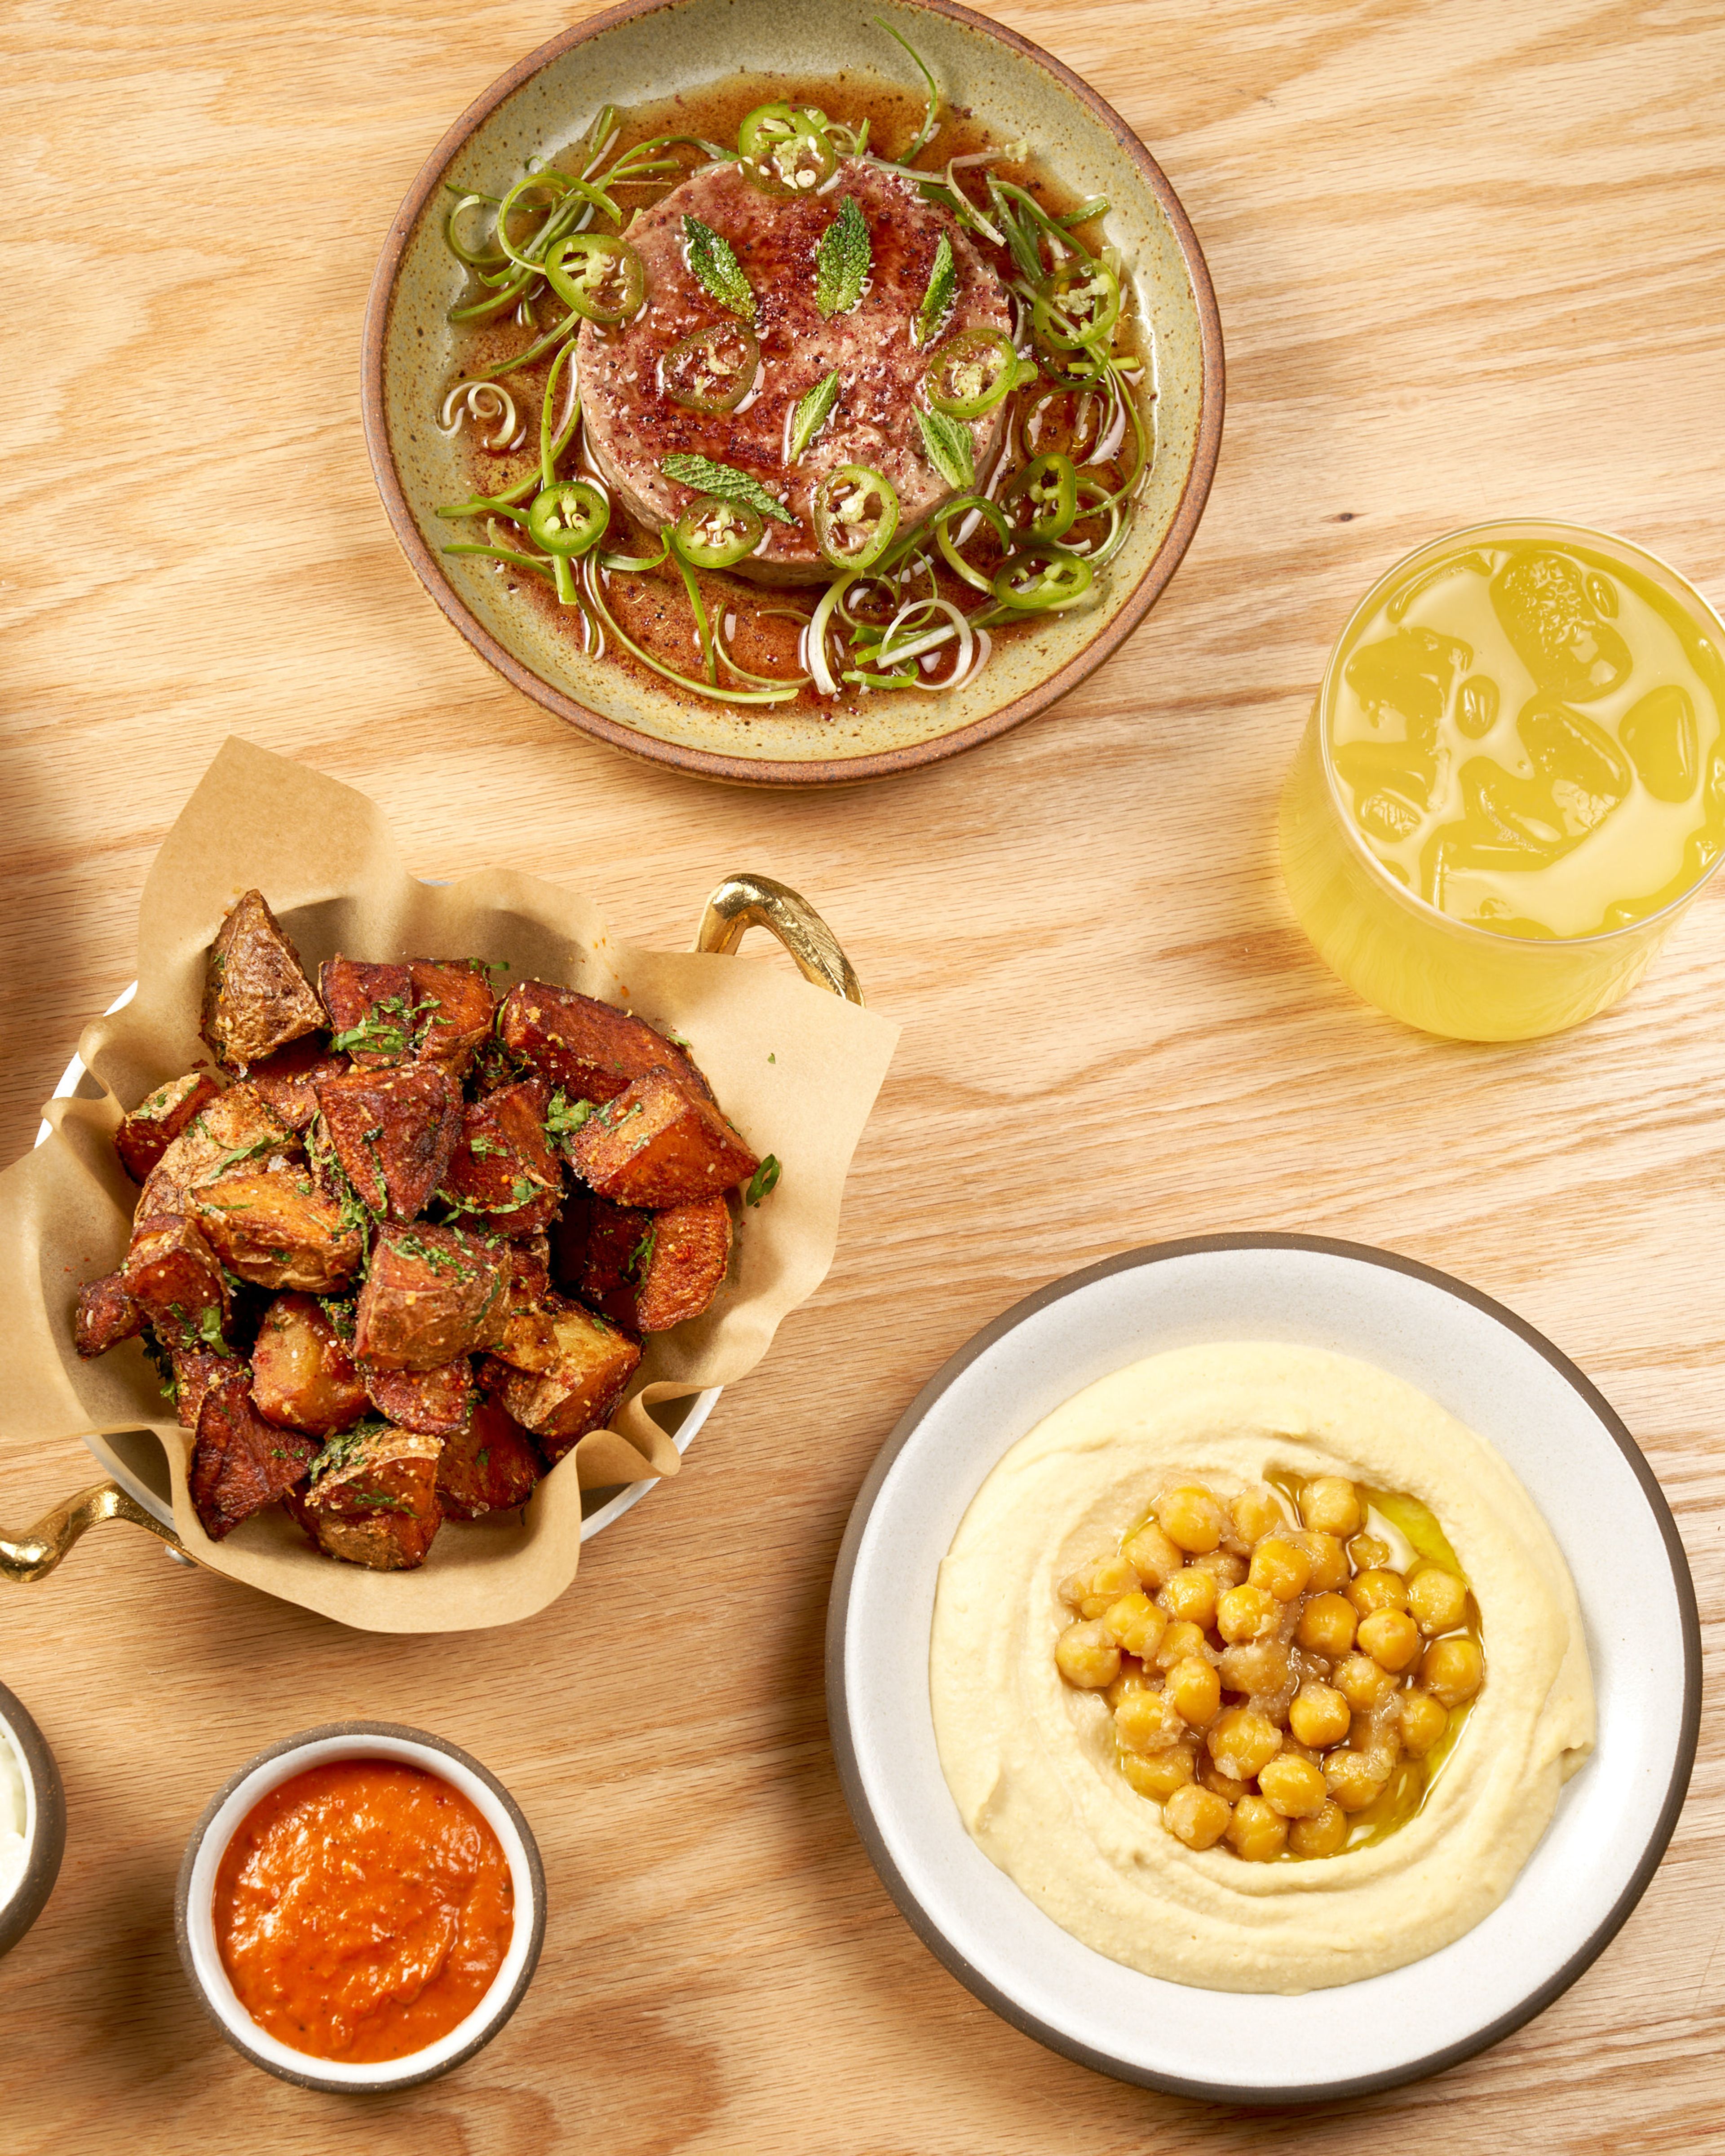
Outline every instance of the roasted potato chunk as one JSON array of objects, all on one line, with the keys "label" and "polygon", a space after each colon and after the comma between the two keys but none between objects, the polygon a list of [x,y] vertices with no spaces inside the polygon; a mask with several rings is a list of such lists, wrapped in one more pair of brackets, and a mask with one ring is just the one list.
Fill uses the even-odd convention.
[{"label": "roasted potato chunk", "polygon": [[726,1198],[718,1196],[655,1212],[617,1206],[603,1199],[592,1201],[587,1244],[578,1278],[581,1296],[622,1325],[640,1332],[664,1331],[705,1312],[715,1297],[728,1269],[733,1231]]},{"label": "roasted potato chunk", "polygon": [[442,1070],[432,1065],[409,1065],[386,1072],[359,1070],[316,1087],[323,1131],[337,1163],[362,1204],[374,1214],[398,1223],[412,1220],[421,1212],[442,1181],[462,1124],[460,1090]]},{"label": "roasted potato chunk", "polygon": [[557,1354],[547,1255],[532,1245],[512,1244],[506,1246],[509,1276],[506,1322],[494,1352],[501,1360],[522,1370],[542,1371],[550,1367]]},{"label": "roasted potato chunk", "polygon": [[435,1486],[440,1443],[436,1438],[391,1428],[355,1430],[332,1440],[318,1455],[313,1480],[290,1509],[318,1547],[329,1555],[381,1570],[411,1569],[423,1563],[442,1520]]},{"label": "roasted potato chunk", "polygon": [[547,1139],[544,1120],[547,1096],[542,1081],[526,1081],[495,1091],[465,1109],[460,1134],[439,1188],[462,1212],[475,1215],[488,1227],[511,1237],[541,1232],[555,1215],[564,1192],[562,1164]]},{"label": "roasted potato chunk", "polygon": [[345,1075],[352,1066],[347,1055],[331,1053],[320,1039],[306,1038],[248,1070],[247,1082],[288,1128],[302,1136],[309,1128],[318,1111],[315,1089],[320,1082]]},{"label": "roasted potato chunk", "polygon": [[662,1067],[673,1071],[696,1096],[711,1097],[706,1080],[686,1054],[644,1020],[568,988],[536,980],[520,983],[505,998],[498,1019],[498,1033],[506,1048],[572,1100],[608,1102],[649,1070]]},{"label": "roasted potato chunk", "polygon": [[193,1072],[157,1088],[123,1118],[115,1134],[115,1147],[122,1164],[134,1181],[143,1184],[169,1146],[222,1090],[221,1082],[209,1072]]},{"label": "roasted potato chunk", "polygon": [[494,1346],[502,1337],[508,1312],[509,1268],[505,1250],[465,1230],[421,1224],[411,1227],[387,1225],[379,1229],[367,1276],[357,1306],[354,1349],[357,1360],[375,1370],[429,1371],[468,1353]]},{"label": "roasted potato chunk", "polygon": [[243,1521],[283,1496],[304,1477],[318,1449],[306,1436],[266,1421],[253,1405],[243,1366],[235,1364],[233,1373],[209,1386],[202,1399],[188,1475],[188,1491],[203,1530],[212,1540],[221,1540]]},{"label": "roasted potato chunk", "polygon": [[302,968],[296,951],[259,891],[246,892],[224,919],[208,955],[202,1034],[224,1067],[239,1070],[325,1026],[326,1016]]},{"label": "roasted potato chunk", "polygon": [[448,1436],[465,1427],[475,1400],[471,1364],[465,1356],[427,1371],[367,1371],[365,1384],[372,1404],[383,1419],[400,1428],[429,1435]]},{"label": "roasted potato chunk", "polygon": [[116,1272],[88,1283],[78,1291],[74,1327],[74,1347],[80,1358],[91,1360],[121,1341],[136,1336],[143,1331],[144,1314],[126,1288],[121,1272]]},{"label": "roasted potato chunk", "polygon": [[252,1353],[252,1396],[256,1407],[269,1420],[322,1439],[352,1425],[366,1411],[368,1396],[351,1356],[330,1315],[311,1293],[290,1292],[277,1296],[264,1313]]},{"label": "roasted potato chunk", "polygon": [[191,1194],[192,1214],[207,1240],[231,1274],[264,1288],[301,1290],[324,1295],[338,1295],[351,1284],[364,1257],[363,1231],[345,1223],[339,1206],[316,1188],[306,1168],[231,1174],[202,1186]]},{"label": "roasted potato chunk", "polygon": [[471,959],[438,962],[415,960],[409,966],[413,1004],[417,1051],[419,1060],[439,1065],[458,1080],[465,1077],[480,1045],[490,1036],[496,1011],[496,1000],[485,971]]},{"label": "roasted potato chunk", "polygon": [[177,1419],[181,1426],[195,1433],[203,1399],[212,1385],[233,1374],[238,1366],[235,1357],[217,1349],[173,1349],[170,1358],[172,1373],[172,1390]]},{"label": "roasted potato chunk", "polygon": [[230,1313],[228,1290],[219,1263],[196,1224],[181,1215],[167,1215],[145,1220],[137,1228],[120,1276],[122,1286],[167,1349],[213,1347],[225,1340]]},{"label": "roasted potato chunk", "polygon": [[749,1180],[761,1163],[711,1099],[690,1089],[670,1070],[654,1070],[638,1079],[582,1124],[568,1141],[569,1156],[578,1171],[599,1194],[618,1204],[661,1209],[714,1196]]},{"label": "roasted potato chunk", "polygon": [[437,1492],[444,1516],[459,1519],[475,1519],[491,1512],[512,1509],[526,1502],[544,1468],[526,1434],[495,1403],[480,1402],[464,1428],[446,1439],[438,1465]]},{"label": "roasted potato chunk", "polygon": [[238,1168],[275,1168],[303,1159],[303,1150],[297,1138],[248,1082],[232,1085],[196,1114],[182,1132],[171,1142],[151,1173],[138,1202],[136,1217],[141,1220],[155,1214],[184,1213],[190,1193],[203,1183]]},{"label": "roasted potato chunk", "polygon": [[357,1068],[381,1069],[403,1063],[412,1054],[413,1034],[413,993],[409,968],[405,964],[367,963],[337,956],[326,962],[321,968],[319,987],[331,1027],[331,1050],[350,1054]]},{"label": "roasted potato chunk", "polygon": [[510,1368],[494,1395],[504,1409],[533,1435],[547,1461],[560,1460],[588,1431],[603,1427],[619,1403],[642,1355],[639,1345],[599,1315],[574,1304],[561,1306],[553,1315],[556,1358],[547,1369],[536,1373]]}]

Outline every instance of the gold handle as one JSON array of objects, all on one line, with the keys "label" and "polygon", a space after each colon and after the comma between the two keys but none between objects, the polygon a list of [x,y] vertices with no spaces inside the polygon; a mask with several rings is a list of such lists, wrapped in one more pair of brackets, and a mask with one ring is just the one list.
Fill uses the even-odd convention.
[{"label": "gold handle", "polygon": [[727,954],[735,951],[750,927],[763,927],[779,941],[807,979],[860,1006],[865,999],[854,970],[830,928],[800,895],[768,876],[740,873],[726,877],[709,897],[694,946],[701,952]]},{"label": "gold handle", "polygon": [[19,1534],[0,1530],[0,1578],[23,1584],[47,1576],[88,1528],[108,1519],[121,1519],[144,1528],[167,1544],[170,1553],[186,1563],[191,1563],[174,1531],[162,1523],[112,1481],[94,1484],[51,1510],[31,1528]]},{"label": "gold handle", "polygon": [[[700,952],[726,954],[735,951],[750,927],[762,927],[783,945],[807,979],[860,1006],[865,1000],[855,973],[838,941],[820,916],[798,894],[768,876],[738,873],[726,878],[707,901],[695,944]],[[94,1484],[54,1508],[24,1532],[0,1532],[0,1579],[23,1584],[46,1577],[89,1528],[108,1519],[125,1520],[155,1535],[182,1563],[193,1563],[173,1529],[162,1524],[114,1481]]]}]

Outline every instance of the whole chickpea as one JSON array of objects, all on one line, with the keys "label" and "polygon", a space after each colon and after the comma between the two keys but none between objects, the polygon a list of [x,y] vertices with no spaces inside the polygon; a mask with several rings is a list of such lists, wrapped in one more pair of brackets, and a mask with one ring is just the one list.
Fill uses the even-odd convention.
[{"label": "whole chickpea", "polygon": [[1383,1793],[1388,1777],[1377,1772],[1375,1765],[1366,1755],[1352,1748],[1332,1752],[1324,1761],[1323,1773],[1333,1802],[1346,1814],[1363,1810]]},{"label": "whole chickpea", "polygon": [[1187,1566],[1170,1577],[1160,1590],[1156,1600],[1167,1616],[1195,1625],[1201,1630],[1208,1630],[1215,1622],[1218,1603],[1218,1585],[1213,1573],[1194,1566]]},{"label": "whole chickpea", "polygon": [[1226,1839],[1240,1857],[1252,1861],[1269,1861],[1280,1856],[1287,1845],[1288,1823],[1263,1797],[1249,1795],[1239,1799],[1226,1831]]},{"label": "whole chickpea", "polygon": [[1399,1701],[1400,1735],[1404,1748],[1412,1758],[1424,1758],[1447,1732],[1449,1712],[1429,1693],[1415,1685],[1404,1689]]},{"label": "whole chickpea", "polygon": [[1163,1691],[1143,1690],[1124,1697],[1115,1712],[1116,1743],[1123,1749],[1147,1755],[1177,1744],[1187,1735],[1187,1726],[1172,1702]]},{"label": "whole chickpea", "polygon": [[1101,1620],[1118,1645],[1130,1653],[1142,1659],[1153,1656],[1166,1630],[1168,1619],[1142,1590],[1134,1590],[1109,1605]]},{"label": "whole chickpea", "polygon": [[1235,1498],[1230,1508],[1237,1535],[1241,1541],[1250,1546],[1287,1524],[1285,1512],[1275,1491],[1266,1484],[1250,1486]]},{"label": "whole chickpea", "polygon": [[1312,1568],[1308,1554],[1283,1534],[1266,1537],[1255,1546],[1251,1557],[1249,1577],[1252,1584],[1265,1589],[1281,1603],[1291,1602],[1306,1591]]},{"label": "whole chickpea", "polygon": [[1335,1591],[1345,1586],[1352,1573],[1346,1547],[1337,1537],[1307,1529],[1300,1534],[1300,1546],[1308,1556],[1311,1569],[1307,1586],[1313,1594]]},{"label": "whole chickpea", "polygon": [[1352,1707],[1365,1712],[1382,1705],[1395,1688],[1395,1677],[1368,1656],[1355,1652],[1345,1656],[1334,1672],[1335,1686]]},{"label": "whole chickpea", "polygon": [[1284,1752],[1273,1758],[1260,1771],[1258,1781],[1261,1796],[1279,1815],[1287,1819],[1316,1818],[1329,1799],[1325,1779],[1317,1765]]},{"label": "whole chickpea", "polygon": [[1299,1857],[1325,1857],[1338,1853],[1344,1845],[1348,1832],[1348,1818],[1338,1805],[1331,1800],[1314,1818],[1294,1821],[1290,1827],[1289,1846],[1291,1853]]},{"label": "whole chickpea", "polygon": [[1055,1645],[1055,1661],[1060,1674],[1068,1683],[1079,1689],[1104,1691],[1120,1675],[1121,1651],[1101,1620],[1081,1620],[1065,1626]]},{"label": "whole chickpea", "polygon": [[1319,1750],[1340,1742],[1349,1732],[1352,1717],[1349,1703],[1341,1692],[1331,1686],[1308,1681],[1301,1685],[1289,1708],[1290,1727],[1297,1741]]},{"label": "whole chickpea", "polygon": [[1280,1605],[1273,1596],[1262,1588],[1246,1584],[1229,1589],[1219,1600],[1214,1621],[1224,1639],[1233,1644],[1260,1640],[1276,1630],[1280,1616]]},{"label": "whole chickpea", "polygon": [[1358,1620],[1354,1608],[1342,1594],[1325,1592],[1310,1598],[1301,1610],[1296,1635],[1300,1645],[1310,1652],[1325,1656],[1333,1661],[1346,1655],[1353,1643]]},{"label": "whole chickpea", "polygon": [[1407,1608],[1423,1634],[1430,1636],[1455,1630],[1465,1621],[1468,1591],[1466,1584],[1454,1574],[1437,1566],[1429,1564],[1418,1571],[1409,1583]]},{"label": "whole chickpea", "polygon": [[1165,1673],[1187,1657],[1207,1658],[1209,1652],[1204,1629],[1187,1620],[1170,1622],[1152,1660],[1153,1666]]},{"label": "whole chickpea", "polygon": [[1185,1723],[1194,1729],[1205,1729],[1214,1722],[1220,1709],[1221,1687],[1218,1671],[1209,1661],[1195,1657],[1188,1657],[1175,1665],[1167,1676],[1166,1695]]},{"label": "whole chickpea", "polygon": [[1347,1598],[1362,1618],[1378,1609],[1389,1608],[1404,1611],[1408,1603],[1408,1585],[1399,1573],[1384,1568],[1372,1568],[1358,1573],[1344,1591]]},{"label": "whole chickpea", "polygon": [[1194,1774],[1194,1754],[1189,1747],[1173,1746],[1146,1756],[1122,1751],[1118,1756],[1122,1773],[1131,1786],[1141,1794],[1163,1803],[1181,1788],[1192,1783]]},{"label": "whole chickpea", "polygon": [[1101,1558],[1065,1578],[1059,1588],[1060,1597],[1086,1620],[1101,1618],[1111,1603],[1127,1593],[1136,1590],[1140,1584],[1137,1571],[1122,1553]]},{"label": "whole chickpea", "polygon": [[1483,1658],[1477,1645],[1465,1635],[1439,1639],[1427,1647],[1419,1666],[1419,1681],[1440,1704],[1450,1710],[1463,1705],[1479,1691],[1484,1678]]},{"label": "whole chickpea", "polygon": [[1279,1750],[1282,1740],[1281,1731],[1263,1714],[1245,1707],[1224,1712],[1210,1728],[1205,1743],[1219,1771],[1240,1781],[1251,1782]]},{"label": "whole chickpea", "polygon": [[1165,1828],[1189,1848],[1198,1851],[1209,1849],[1222,1838],[1231,1821],[1231,1808],[1226,1799],[1192,1783],[1176,1789],[1163,1803],[1163,1820]]},{"label": "whole chickpea", "polygon": [[1358,1645],[1386,1671],[1398,1674],[1409,1667],[1421,1650],[1420,1631],[1413,1618],[1405,1611],[1382,1607],[1364,1618],[1358,1627]]},{"label": "whole chickpea", "polygon": [[1230,1522],[1211,1491],[1199,1485],[1182,1485],[1163,1491],[1155,1501],[1153,1510],[1157,1521],[1168,1538],[1189,1554],[1200,1554],[1217,1548]]},{"label": "whole chickpea", "polygon": [[1139,1584],[1153,1592],[1183,1565],[1185,1554],[1153,1521],[1145,1524],[1127,1540],[1122,1552],[1137,1573]]},{"label": "whole chickpea", "polygon": [[1354,1484],[1342,1477],[1319,1476],[1308,1482],[1301,1494],[1300,1507],[1302,1523],[1308,1527],[1345,1538],[1359,1532],[1363,1516]]}]

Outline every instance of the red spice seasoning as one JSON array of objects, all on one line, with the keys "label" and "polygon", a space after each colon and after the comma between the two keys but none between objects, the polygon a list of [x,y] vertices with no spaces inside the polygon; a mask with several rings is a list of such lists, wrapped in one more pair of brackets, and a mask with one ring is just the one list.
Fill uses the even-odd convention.
[{"label": "red spice seasoning", "polygon": [[218,1867],[213,1914],[220,1953],[239,1999],[260,2027],[289,2046],[319,2057],[354,2063],[393,2061],[424,2048],[456,2026],[485,1996],[506,1953],[514,1928],[511,1877],[496,1834],[466,1797],[440,1777],[390,1759],[350,1758],[310,1768],[284,1782],[252,1808],[233,1835]]}]

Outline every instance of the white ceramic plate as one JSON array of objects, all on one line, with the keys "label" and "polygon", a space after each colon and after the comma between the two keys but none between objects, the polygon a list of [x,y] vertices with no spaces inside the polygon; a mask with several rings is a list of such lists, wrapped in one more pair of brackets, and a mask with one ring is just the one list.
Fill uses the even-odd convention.
[{"label": "white ceramic plate", "polygon": [[[87,1435],[83,1440],[106,1473],[163,1525],[173,1526],[172,1492],[167,1460],[158,1440],[146,1430],[98,1436]],[[583,1543],[623,1516],[656,1486],[657,1477],[615,1489],[598,1489],[583,1491]],[[663,1404],[651,1411],[682,1454],[716,1405],[721,1389],[716,1387]],[[100,1097],[100,1087],[75,1053],[54,1089],[54,1098]],[[107,1008],[106,1016],[128,1004],[137,990],[134,982]],[[43,1122],[34,1142],[39,1147],[50,1135],[50,1125]],[[170,1545],[169,1555],[181,1555]]]},{"label": "white ceramic plate", "polygon": [[[1510,1312],[1448,1276],[1381,1250],[1304,1237],[1237,1235],[1168,1244],[1125,1254],[1041,1290],[982,1331],[923,1389],[886,1445],[857,1501],[840,1555],[829,1611],[826,1661],[829,1721],[848,1804],[872,1860],[903,1913],[933,1952],[984,2003],[1048,2046],[1115,2077],[1214,2101],[1269,2105],[1355,2095],[1414,2079],[1465,2059],[1522,2025],[1576,1979],[1611,1940],[1647,1885],[1676,1825],[1695,1754],[1701,1699],[1700,1641],[1693,1588],[1676,1530],[1651,1470],[1608,1402],[1557,1350]],[[1170,1347],[1245,1339],[1319,1345],[1373,1363],[1417,1385],[1497,1447],[1532,1496],[1563,1548],[1579,1596],[1599,1709],[1597,1749],[1563,1790],[1553,1823],[1502,1904],[1463,1938],[1409,1966],[1360,1983],[1291,1998],[1214,1993],[1150,1978],[1109,1961],[1061,1930],[968,1840],[941,1772],[931,1718],[927,1663],[937,1570],[974,1491],[1003,1453],[1058,1404],[1102,1375]]]}]

